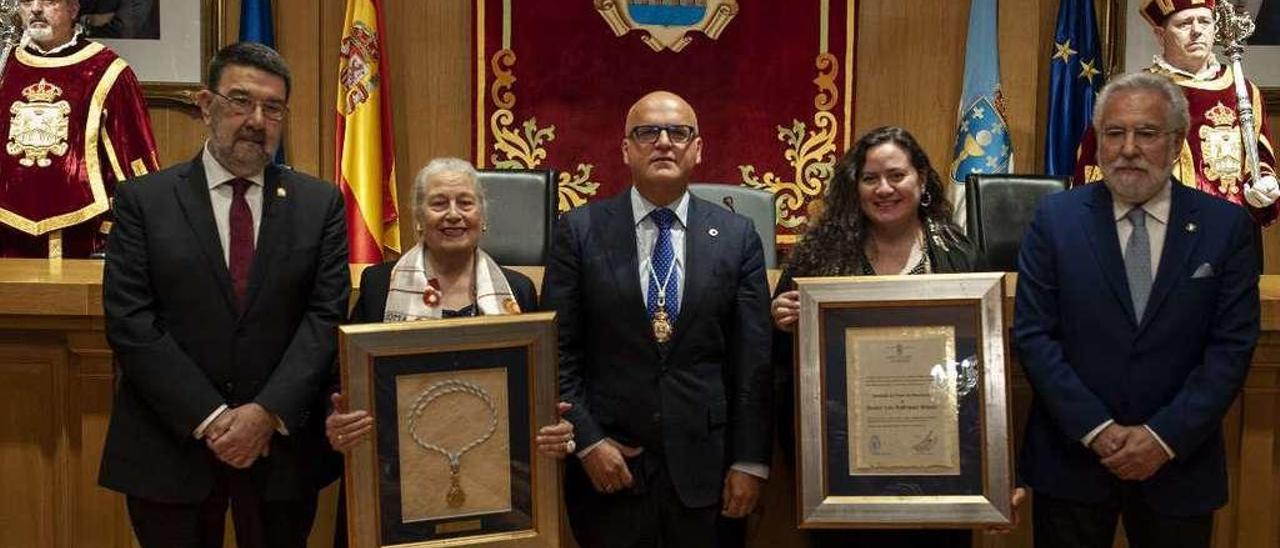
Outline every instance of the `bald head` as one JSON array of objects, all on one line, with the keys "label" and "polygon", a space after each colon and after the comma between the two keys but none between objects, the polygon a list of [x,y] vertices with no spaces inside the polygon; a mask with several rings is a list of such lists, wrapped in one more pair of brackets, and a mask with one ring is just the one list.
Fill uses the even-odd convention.
[{"label": "bald head", "polygon": [[696,131],[698,127],[696,114],[691,106],[681,97],[672,92],[659,90],[647,94],[637,101],[628,111],[626,122],[626,130],[629,134],[636,125],[641,125],[648,122],[637,121],[642,119],[651,112],[666,112],[678,114],[685,121],[680,123],[692,126]]},{"label": "bald head", "polygon": [[696,116],[692,107],[678,95],[665,91],[655,91],[644,96],[632,106],[627,115],[625,136],[622,142],[623,159],[632,172],[632,182],[637,191],[653,205],[667,206],[679,199],[686,191],[694,167],[701,162],[702,138],[699,134]]}]

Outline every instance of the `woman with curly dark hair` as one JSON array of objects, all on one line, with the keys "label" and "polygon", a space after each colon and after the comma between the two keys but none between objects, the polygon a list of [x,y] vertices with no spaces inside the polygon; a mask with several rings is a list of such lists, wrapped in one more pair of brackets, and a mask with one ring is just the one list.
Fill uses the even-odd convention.
[{"label": "woman with curly dark hair", "polygon": [[[861,137],[836,165],[826,192],[825,209],[798,245],[784,268],[771,309],[775,327],[774,348],[775,378],[780,386],[778,424],[784,447],[794,446],[794,421],[783,415],[794,411],[792,378],[793,340],[791,334],[799,318],[799,297],[793,277],[883,275],[970,272],[977,268],[977,255],[959,227],[952,222],[952,207],[945,196],[939,176],[915,138],[901,127],[880,127]],[[969,547],[972,534],[968,529],[954,530],[875,530],[813,531],[808,535],[815,546],[938,547]]]},{"label": "woman with curly dark hair", "polygon": [[863,136],[837,164],[827,190],[824,212],[794,251],[786,270],[796,276],[882,275],[973,271],[976,265],[974,251],[952,220],[952,206],[947,200],[938,174],[914,137],[904,129],[896,127],[880,127]]}]

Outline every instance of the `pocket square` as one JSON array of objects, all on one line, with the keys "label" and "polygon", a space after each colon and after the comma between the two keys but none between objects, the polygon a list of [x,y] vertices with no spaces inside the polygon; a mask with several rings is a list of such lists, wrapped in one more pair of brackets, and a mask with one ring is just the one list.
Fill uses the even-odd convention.
[{"label": "pocket square", "polygon": [[1191,277],[1193,279],[1209,278],[1214,276],[1215,273],[1211,264],[1206,262],[1201,264],[1194,272]]}]

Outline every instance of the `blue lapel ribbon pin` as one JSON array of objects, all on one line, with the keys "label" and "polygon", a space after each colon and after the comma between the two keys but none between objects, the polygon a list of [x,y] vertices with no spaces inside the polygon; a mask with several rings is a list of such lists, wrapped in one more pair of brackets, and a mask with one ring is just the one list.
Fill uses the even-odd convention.
[{"label": "blue lapel ribbon pin", "polygon": [[719,233],[718,229],[716,228],[711,228],[708,230],[708,234],[712,237],[717,237]]}]

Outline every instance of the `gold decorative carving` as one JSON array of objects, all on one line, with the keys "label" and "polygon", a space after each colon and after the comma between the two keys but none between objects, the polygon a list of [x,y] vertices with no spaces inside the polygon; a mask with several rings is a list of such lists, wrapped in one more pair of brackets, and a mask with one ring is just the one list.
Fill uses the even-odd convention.
[{"label": "gold decorative carving", "polygon": [[[490,96],[495,109],[490,119],[490,130],[493,136],[493,152],[490,157],[492,166],[499,169],[535,169],[547,158],[546,144],[555,139],[556,126],[539,127],[535,116],[517,124],[513,110],[517,99],[513,87],[516,80],[513,69],[516,59],[515,53],[507,48],[495,53],[491,59],[491,67],[495,77],[490,88]],[[590,180],[593,164],[578,164],[576,172],[561,172],[557,178],[558,210],[563,212],[586,203],[588,198],[596,194],[600,184]]]},{"label": "gold decorative carving", "polygon": [[590,164],[578,164],[576,172],[561,172],[557,177],[558,199],[558,211],[562,213],[585,204],[589,197],[596,195],[600,183],[589,180],[594,166]]},{"label": "gold decorative carving", "polygon": [[493,166],[500,169],[531,169],[536,167],[546,158],[547,152],[543,144],[555,139],[555,125],[540,129],[534,116],[522,122],[523,134],[513,126],[514,114],[508,109],[499,109],[492,114],[490,128],[494,138],[494,153],[490,156]]},{"label": "gold decorative carving", "polygon": [[814,102],[816,110],[811,131],[803,121],[793,119],[791,127],[777,126],[779,140],[788,144],[784,156],[794,170],[790,180],[769,171],[758,177],[753,165],[739,165],[744,186],[771,192],[775,197],[775,214],[778,226],[790,229],[801,227],[809,221],[811,208],[815,211],[822,209],[809,207],[821,200],[826,184],[834,170],[836,141],[838,130],[837,120],[831,110],[838,102],[839,92],[835,82],[838,74],[838,65],[833,55],[824,53],[817,56],[815,63],[819,73],[813,82],[819,87]]},{"label": "gold decorative carving", "polygon": [[494,106],[500,109],[510,109],[514,107],[515,101],[515,96],[511,89],[516,79],[511,68],[516,60],[516,55],[512,50],[504,49],[496,52],[491,60],[491,68],[494,74],[494,79],[490,89],[490,93]]}]

